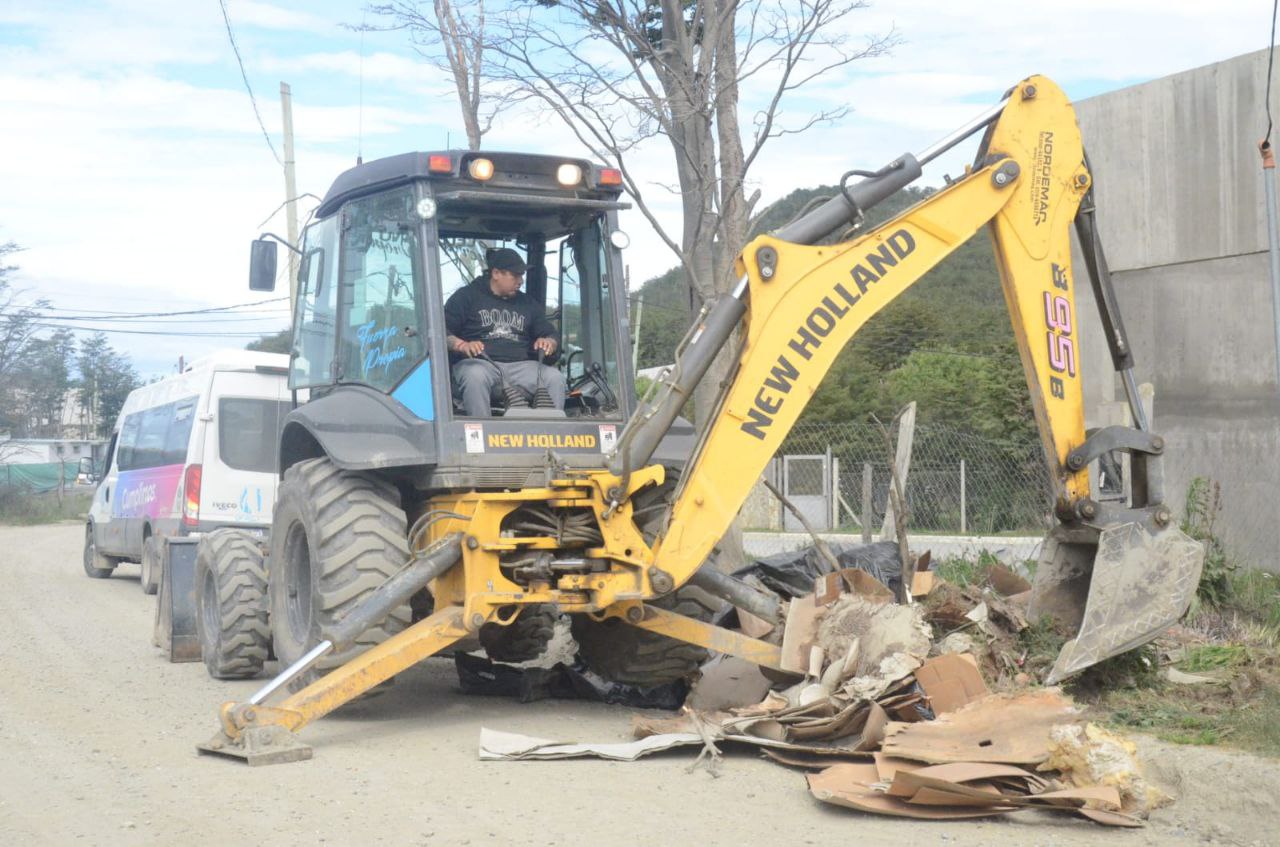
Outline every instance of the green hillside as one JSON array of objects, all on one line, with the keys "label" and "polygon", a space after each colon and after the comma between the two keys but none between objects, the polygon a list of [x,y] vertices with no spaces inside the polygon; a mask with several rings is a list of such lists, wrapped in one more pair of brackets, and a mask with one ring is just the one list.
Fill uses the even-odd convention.
[{"label": "green hillside", "polygon": [[[934,423],[1012,444],[1025,444],[1035,437],[1034,421],[989,241],[985,229],[883,311],[871,319],[842,354],[805,411],[801,421],[864,421],[875,415],[885,421],[906,402],[918,400],[920,423]],[[639,354],[640,367],[671,363],[674,349],[692,319],[683,272],[676,268],[643,284],[638,295],[644,301]],[[797,190],[764,210],[752,227],[754,232],[768,232],[790,221],[812,198],[836,194],[836,187]],[[909,188],[869,211],[864,230],[877,225],[931,194],[931,189]]]}]

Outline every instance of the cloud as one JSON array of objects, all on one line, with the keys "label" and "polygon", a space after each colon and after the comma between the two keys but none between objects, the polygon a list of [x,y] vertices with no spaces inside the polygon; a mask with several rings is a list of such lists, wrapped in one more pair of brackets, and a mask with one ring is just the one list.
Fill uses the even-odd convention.
[{"label": "cloud", "polygon": [[[235,303],[255,298],[246,290],[245,253],[258,225],[283,199],[283,177],[264,142],[242,86],[217,2],[157,3],[152,0],[46,0],[40,3],[0,4],[5,43],[0,44],[0,239],[22,242],[22,282],[63,305],[91,308]],[[1216,61],[1263,47],[1267,10],[1244,0],[1171,4],[1161,0],[1080,0],[1068,6],[1012,0],[942,3],[931,0],[885,0],[846,19],[843,30],[854,40],[895,27],[905,40],[889,57],[863,61],[820,78],[785,103],[785,125],[796,126],[817,110],[847,107],[852,111],[837,124],[770,141],[751,173],[749,189],[761,189],[759,208],[797,188],[834,183],[848,168],[876,168],[905,151],[917,151],[968,119],[1020,78],[1037,71],[1049,74],[1075,98]],[[358,3],[226,0],[268,133],[278,140],[280,126],[274,79],[287,78],[293,86],[299,190],[322,194],[335,176],[353,164],[362,126],[365,158],[444,146],[447,131],[457,147],[463,135],[450,79],[416,59],[400,34],[366,35],[364,113],[358,108],[359,36],[339,27],[358,16]],[[583,156],[583,145],[547,111],[530,105],[507,111],[486,140],[486,147]],[[665,138],[641,144],[628,163],[668,232],[679,232],[680,199],[665,188],[674,181],[673,154]],[[636,210],[620,216],[633,241],[625,256],[637,284],[671,267],[676,260]],[[165,363],[216,348],[218,340],[116,336],[112,341],[144,362]],[[742,125],[748,130],[764,95],[759,79],[743,89]],[[941,171],[958,172],[968,152],[960,150],[925,175],[927,184],[939,184]],[[612,60],[594,44],[592,59]],[[283,230],[279,214],[265,228]],[[1224,19],[1257,25],[1222,26]]]}]

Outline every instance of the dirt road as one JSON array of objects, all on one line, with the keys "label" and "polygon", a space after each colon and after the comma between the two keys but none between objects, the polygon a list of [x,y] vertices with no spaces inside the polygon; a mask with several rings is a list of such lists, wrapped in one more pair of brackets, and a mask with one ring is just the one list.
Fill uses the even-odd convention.
[{"label": "dirt road", "polygon": [[810,798],[799,774],[745,753],[730,753],[717,779],[701,769],[687,773],[692,753],[671,753],[629,764],[588,761],[480,763],[476,753],[481,726],[564,740],[625,740],[632,715],[627,709],[574,702],[519,703],[461,696],[451,662],[434,659],[406,674],[392,692],[367,704],[355,704],[303,731],[316,756],[309,762],[258,768],[197,756],[193,744],[213,734],[218,703],[247,696],[260,682],[217,683],[198,664],[168,665],[149,642],[154,600],[139,591],[136,566],[123,565],[109,581],[90,581],[81,571],[78,525],[0,529],[0,844],[233,844],[237,843],[403,845],[634,843],[704,845],[874,844],[878,845],[1113,844],[1276,844],[1280,764],[1217,751],[1144,744],[1155,777],[1181,798],[1141,831],[1121,832],[1032,812],[992,822],[935,824],[870,817],[825,806]]}]

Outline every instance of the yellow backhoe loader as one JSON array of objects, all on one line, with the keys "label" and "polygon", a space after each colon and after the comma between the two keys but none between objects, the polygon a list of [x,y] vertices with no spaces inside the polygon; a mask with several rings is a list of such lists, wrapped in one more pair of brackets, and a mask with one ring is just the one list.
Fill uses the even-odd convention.
[{"label": "yellow backhoe loader", "polygon": [[[1134,383],[1132,361],[1096,230],[1090,172],[1072,106],[1054,82],[1030,76],[978,119],[917,155],[904,155],[876,172],[852,172],[835,198],[777,231],[751,240],[737,259],[738,284],[699,314],[651,401],[636,402],[624,343],[619,172],[575,159],[483,152],[413,153],[363,164],[339,176],[303,237],[300,260],[290,384],[298,401],[280,436],[281,485],[266,562],[206,561],[196,575],[204,647],[231,668],[230,654],[267,637],[286,669],[245,702],[222,705],[219,732],[199,749],[263,764],[311,755],[293,733],[428,656],[478,643],[496,657],[521,658],[541,648],[550,615],[569,614],[584,660],[603,675],[623,681],[659,681],[692,672],[709,649],[780,669],[780,647],[705,622],[708,595],[778,622],[780,599],[704,565],[841,350],[866,322],[983,226],[988,225],[1053,484],[1055,522],[1035,571],[1031,615],[1051,614],[1074,634],[1052,670],[1051,682],[1149,640],[1184,613],[1197,586],[1204,549],[1180,532],[1164,499],[1161,437],[1149,431]],[[527,291],[556,322],[568,399],[559,409],[503,385],[488,416],[466,416],[452,388],[443,301],[482,266],[479,255],[498,246],[518,251],[528,264]],[[1116,369],[1123,379],[1136,427],[1105,427],[1086,437],[1070,232],[1074,225]],[[886,223],[839,244],[820,243],[920,176],[922,166],[977,133],[983,133],[976,161],[966,174]],[[715,356],[731,344],[732,369],[710,418],[697,433],[677,415]],[[1090,497],[1088,465],[1115,450],[1131,456],[1131,502],[1098,502]],[[252,250],[251,288],[274,286],[276,245],[266,236]]]}]

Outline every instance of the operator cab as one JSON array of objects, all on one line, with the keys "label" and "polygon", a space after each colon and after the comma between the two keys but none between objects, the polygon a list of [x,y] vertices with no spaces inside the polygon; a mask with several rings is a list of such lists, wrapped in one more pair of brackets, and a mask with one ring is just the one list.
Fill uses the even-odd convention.
[{"label": "operator cab", "polygon": [[[523,289],[554,327],[557,352],[546,363],[557,368],[568,389],[563,411],[524,408],[495,390],[491,418],[564,417],[622,422],[634,406],[630,361],[618,328],[625,325],[621,250],[627,237],[617,229],[621,177],[617,171],[569,158],[505,153],[448,152],[403,154],[359,165],[338,177],[305,229],[300,250],[289,386],[320,398],[344,385],[361,385],[390,396],[420,420],[463,419],[446,344],[444,305],[450,296],[486,272],[485,253],[496,248],[514,249],[528,265]],[[275,246],[264,238],[254,243],[251,289],[274,290]]]}]

